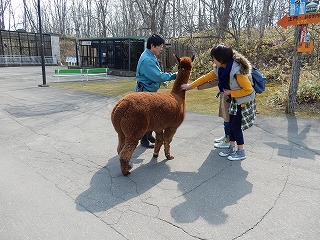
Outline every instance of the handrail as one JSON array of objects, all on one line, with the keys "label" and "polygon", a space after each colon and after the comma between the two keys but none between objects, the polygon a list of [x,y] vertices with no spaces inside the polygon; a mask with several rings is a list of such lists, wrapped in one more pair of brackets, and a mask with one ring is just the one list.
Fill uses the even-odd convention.
[{"label": "handrail", "polygon": [[[30,56],[12,55],[0,55],[0,66],[20,65],[41,65],[41,56]],[[49,56],[45,56],[45,64],[58,64],[58,62],[56,57]]]}]

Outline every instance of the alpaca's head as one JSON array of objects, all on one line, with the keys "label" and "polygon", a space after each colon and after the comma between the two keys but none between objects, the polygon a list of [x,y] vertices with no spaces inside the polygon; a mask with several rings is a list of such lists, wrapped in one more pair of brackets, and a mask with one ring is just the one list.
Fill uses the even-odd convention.
[{"label": "alpaca's head", "polygon": [[178,70],[186,70],[191,71],[192,69],[192,63],[194,59],[194,54],[191,58],[189,57],[183,57],[179,58],[176,54],[175,56],[178,62]]}]

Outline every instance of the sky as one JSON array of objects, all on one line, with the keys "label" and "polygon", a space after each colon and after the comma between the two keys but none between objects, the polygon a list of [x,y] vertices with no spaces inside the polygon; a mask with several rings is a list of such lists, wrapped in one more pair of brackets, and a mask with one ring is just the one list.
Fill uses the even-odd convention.
[{"label": "sky", "polygon": [[[21,0],[11,0],[11,3],[13,11],[16,21],[17,23],[18,21],[18,20],[22,14],[22,9],[23,1]],[[12,17],[10,16],[8,11],[6,11],[5,18],[5,28],[10,30],[15,30],[13,25],[14,23]],[[21,26],[16,27],[17,29],[22,28],[22,24]],[[11,25],[10,28],[11,29],[9,29],[9,25]],[[8,18],[11,17],[11,19]]]},{"label": "sky", "polygon": [[[20,29],[24,27],[23,26],[21,23],[21,21],[23,13],[22,8],[23,10],[23,0],[11,0],[11,3],[16,23],[15,21],[16,26],[13,26],[14,24],[12,17],[11,16],[11,19],[8,18],[10,17],[8,11],[6,12],[5,19],[5,25],[6,29],[12,30]],[[31,2],[36,1],[37,3],[37,0],[26,0],[27,2]],[[41,3],[48,1],[46,0],[41,0],[40,3],[41,6]],[[11,25],[10,28],[11,29],[9,29],[9,25]],[[20,25],[19,23],[20,21]]]}]

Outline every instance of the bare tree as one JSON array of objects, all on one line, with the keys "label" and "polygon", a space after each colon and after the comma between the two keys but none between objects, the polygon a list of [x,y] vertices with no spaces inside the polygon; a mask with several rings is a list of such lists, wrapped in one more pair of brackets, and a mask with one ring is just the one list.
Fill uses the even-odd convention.
[{"label": "bare tree", "polygon": [[51,3],[53,3],[53,13],[52,11],[53,22],[55,22],[55,25],[52,26],[56,28],[57,29],[53,32],[56,32],[62,35],[66,35],[66,26],[68,17],[67,12],[67,0],[55,0]]},{"label": "bare tree", "polygon": [[166,9],[168,4],[168,0],[161,1],[159,0],[134,0],[134,3],[137,8],[144,22],[144,28],[148,29],[150,33],[155,32],[159,33],[160,30],[164,28],[164,20],[166,17],[167,12]]},{"label": "bare tree", "polygon": [[245,7],[246,21],[245,26],[248,39],[252,38],[251,37],[251,30],[254,24],[254,18],[253,13],[255,12],[254,9],[254,0],[249,0],[245,2]]},{"label": "bare tree", "polygon": [[72,0],[72,3],[70,11],[71,14],[70,19],[72,19],[73,24],[74,28],[74,32],[77,39],[78,38],[82,36],[82,24],[83,18],[80,17],[80,15],[83,10],[83,6],[79,3],[74,0]]},{"label": "bare tree", "polygon": [[141,35],[141,29],[139,29],[142,21],[141,20],[140,14],[137,10],[134,3],[135,0],[121,0],[118,8],[116,8],[117,16],[113,16],[117,18],[111,18],[117,21],[114,21],[110,20],[110,24],[112,25],[114,30],[115,30],[116,26],[118,26],[118,31],[120,26],[121,34],[120,36],[130,36]]},{"label": "bare tree", "polygon": [[11,5],[11,0],[0,0],[0,29],[5,29],[5,18],[6,12],[9,16],[9,12]]},{"label": "bare tree", "polygon": [[198,5],[198,31],[202,31],[206,29],[207,27],[206,15],[205,4],[203,0],[199,0]]},{"label": "bare tree", "polygon": [[240,0],[236,0],[234,6],[231,10],[230,19],[230,23],[231,27],[229,31],[225,31],[228,33],[234,38],[237,43],[238,43],[240,38],[241,38],[242,33],[242,29],[244,29],[247,21],[246,4],[244,1]]},{"label": "bare tree", "polygon": [[35,0],[31,0],[28,2],[25,0],[23,1],[23,5],[24,13],[26,23],[23,25],[26,26],[26,30],[28,30],[32,32],[37,32],[38,30],[38,20],[37,15],[38,17],[37,8],[37,1]]},{"label": "bare tree", "polygon": [[93,35],[91,35],[91,30],[92,24],[91,26],[92,16],[92,0],[86,0],[85,3],[86,5],[85,6],[86,14],[84,16],[86,20],[86,28],[87,28],[86,30],[85,37],[89,37]]},{"label": "bare tree", "polygon": [[164,35],[165,23],[165,19],[167,16],[167,9],[169,1],[170,0],[164,0],[162,8],[160,12],[159,25],[159,33],[163,35]]},{"label": "bare tree", "polygon": [[111,11],[109,9],[109,0],[97,0],[96,3],[97,20],[98,34],[100,36],[105,37],[107,36],[108,28],[107,15],[110,13],[107,11]]},{"label": "bare tree", "polygon": [[[245,29],[249,39],[252,29],[255,28],[260,30],[260,36],[263,37],[265,28],[269,26],[273,26],[279,18],[283,15],[283,11],[288,7],[288,3],[284,4],[282,0],[164,0],[95,0],[41,0],[42,5],[41,14],[43,21],[43,28],[45,32],[54,32],[63,35],[74,35],[79,38],[80,37],[135,36],[147,36],[153,32],[162,34],[165,38],[178,37],[187,35],[191,35],[198,31],[203,31],[210,30],[210,34],[215,34],[214,38],[223,39],[228,35],[230,35],[237,39],[243,34],[242,30]],[[19,21],[22,22],[24,28],[29,31],[37,31],[38,27],[36,4],[37,0],[23,0],[23,15]],[[5,29],[5,15],[11,14],[8,5],[13,0],[0,0],[0,28]]]},{"label": "bare tree", "polygon": [[229,23],[231,10],[233,0],[223,0],[224,5],[220,12],[218,16],[220,20],[219,24],[218,37],[222,38],[223,39],[225,38],[225,34],[229,27]]},{"label": "bare tree", "polygon": [[267,25],[268,21],[269,12],[270,6],[272,0],[263,0],[263,6],[261,15],[260,32],[260,38],[263,38],[264,34],[264,31]]}]

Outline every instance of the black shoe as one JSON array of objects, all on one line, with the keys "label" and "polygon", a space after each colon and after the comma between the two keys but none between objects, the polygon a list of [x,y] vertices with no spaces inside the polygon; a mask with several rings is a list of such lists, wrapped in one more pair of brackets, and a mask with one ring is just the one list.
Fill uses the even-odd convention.
[{"label": "black shoe", "polygon": [[154,144],[147,142],[142,142],[141,140],[140,144],[141,142],[141,146],[148,148],[154,148]]}]

